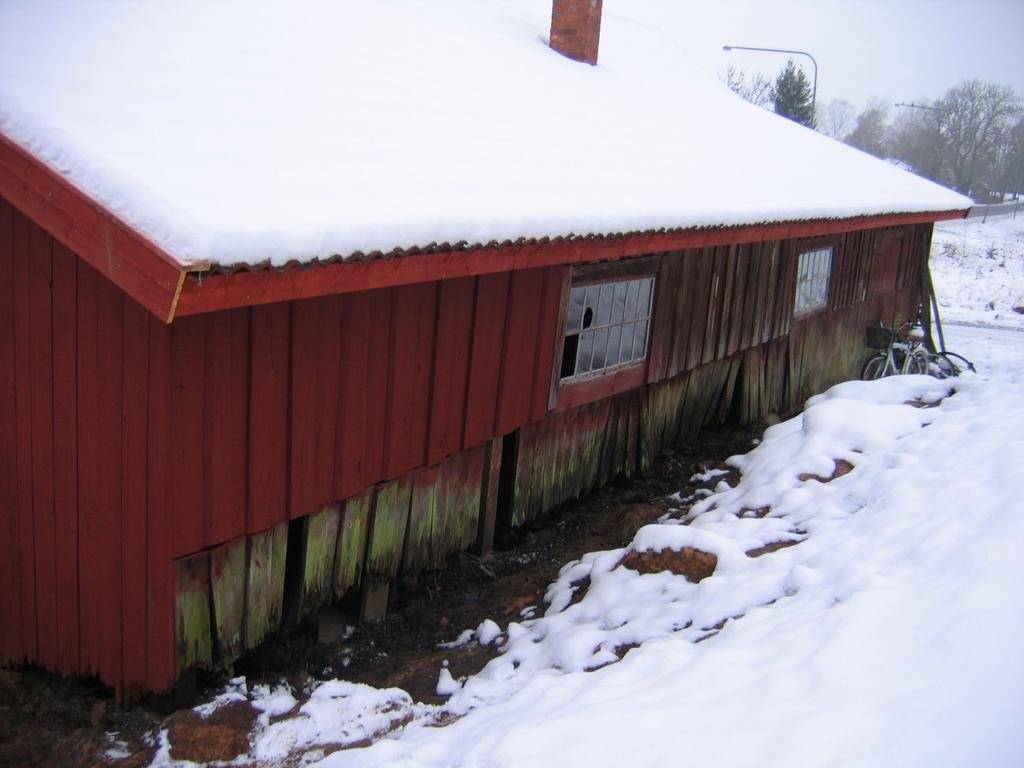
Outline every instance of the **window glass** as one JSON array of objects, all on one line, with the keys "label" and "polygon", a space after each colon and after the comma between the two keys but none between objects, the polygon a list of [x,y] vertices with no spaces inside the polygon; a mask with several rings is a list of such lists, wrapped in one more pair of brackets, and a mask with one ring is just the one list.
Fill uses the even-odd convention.
[{"label": "window glass", "polygon": [[797,315],[809,312],[827,306],[829,281],[831,272],[832,248],[828,247],[804,252],[799,255],[794,313]]},{"label": "window glass", "polygon": [[604,371],[645,359],[653,298],[654,277],[637,279],[609,281],[573,286],[570,291],[566,317],[566,330],[560,376],[564,380]]}]

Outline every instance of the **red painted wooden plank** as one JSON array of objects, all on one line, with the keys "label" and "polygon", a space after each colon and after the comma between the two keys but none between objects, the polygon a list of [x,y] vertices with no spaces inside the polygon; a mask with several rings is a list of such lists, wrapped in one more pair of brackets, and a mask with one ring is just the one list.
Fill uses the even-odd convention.
[{"label": "red painted wooden plank", "polygon": [[54,391],[54,491],[56,534],[56,606],[58,622],[58,670],[66,675],[79,670],[78,536],[77,373],[77,348],[76,321],[78,257],[60,243],[55,241],[53,255],[53,369]]},{"label": "red painted wooden plank", "polygon": [[375,294],[363,293],[345,297],[342,305],[339,334],[341,343],[338,374],[339,396],[336,419],[335,498],[346,499],[360,492],[369,482],[364,482],[364,457],[369,447],[366,441],[369,356],[372,301]]},{"label": "red painted wooden plank", "polygon": [[252,308],[251,317],[249,354],[251,375],[249,385],[248,491],[247,532],[256,533],[266,530],[287,518],[286,484],[289,443],[288,423],[290,318],[289,305],[281,303]]},{"label": "red painted wooden plank", "polygon": [[714,260],[713,250],[705,248],[695,252],[694,256],[697,261],[694,274],[693,301],[692,325],[689,334],[689,348],[687,358],[687,368],[692,369],[699,365],[703,358],[707,314],[709,309],[711,282]]},{"label": "red painted wooden plank", "polygon": [[364,485],[371,485],[385,478],[385,444],[387,409],[389,398],[390,366],[393,356],[391,348],[391,330],[393,306],[393,290],[373,291],[368,297],[370,302],[369,313],[370,318],[366,366],[362,374],[367,380],[365,406],[365,429],[363,453],[362,481]]},{"label": "red painted wooden plank", "polygon": [[60,175],[0,133],[0,194],[121,288],[167,323],[173,317],[175,301],[184,277],[183,267],[168,254],[117,216],[99,205]]},{"label": "red painted wooden plank", "polygon": [[503,350],[506,309],[508,305],[510,279],[509,272],[479,277],[474,312],[472,348],[463,447],[469,447],[495,436],[495,405],[497,397]]},{"label": "red painted wooden plank", "polygon": [[339,392],[338,372],[340,355],[341,313],[341,299],[336,296],[294,303],[293,313],[292,349],[291,492],[291,517],[312,514],[334,498],[335,449]]},{"label": "red painted wooden plank", "polygon": [[500,380],[498,391],[496,429],[499,434],[505,434],[528,422],[530,413],[530,401],[535,377],[542,374],[546,382],[551,372],[546,368],[541,372],[534,370],[540,325],[539,313],[544,285],[544,269],[531,269],[512,273],[506,322]]},{"label": "red painted wooden plank", "polygon": [[234,310],[208,315],[206,326],[205,353],[205,392],[203,457],[204,469],[205,546],[211,547],[237,537],[245,532],[246,518],[246,466],[248,374],[248,310]]},{"label": "red painted wooden plank", "polygon": [[152,317],[149,322],[149,362],[148,381],[136,383],[148,388],[146,571],[147,602],[146,607],[146,686],[150,691],[161,692],[173,685],[176,674],[176,664],[174,652],[174,581],[170,489],[174,481],[171,450],[172,418],[172,329]]},{"label": "red painted wooden plank", "polygon": [[761,244],[751,244],[745,247],[747,258],[747,282],[744,311],[744,327],[741,342],[741,349],[747,349],[759,343],[759,320],[758,313],[760,309],[761,274],[764,264],[761,258]]},{"label": "red painted wooden plank", "polygon": [[337,412],[339,407],[341,387],[338,374],[341,356],[342,311],[345,301],[341,296],[318,298],[320,351],[317,357],[317,380],[316,407],[318,415],[316,432],[315,457],[314,508],[319,509],[328,503],[340,499],[335,495],[337,456]]},{"label": "red painted wooden plank", "polygon": [[14,283],[15,383],[17,407],[16,411],[18,496],[18,547],[20,555],[20,624],[22,636],[22,652],[25,658],[33,660],[38,659],[36,601],[34,528],[32,519],[33,499],[31,443],[32,431],[30,300],[30,289],[32,270],[30,240],[31,222],[21,216],[15,216],[13,224]]},{"label": "red painted wooden plank", "polygon": [[100,339],[97,327],[98,299],[97,294],[99,274],[86,264],[80,262],[78,270],[76,330],[77,362],[77,432],[78,482],[79,620],[80,670],[85,673],[98,671],[100,662],[98,627],[101,618],[97,601],[102,594],[98,570],[94,566],[99,557],[98,540],[99,475],[101,470],[98,402],[100,395],[98,369],[98,350]]},{"label": "red painted wooden plank", "polygon": [[388,390],[389,394],[385,437],[386,455],[385,479],[394,478],[424,463],[426,458],[428,417],[430,402],[431,363],[433,356],[434,324],[436,317],[437,285],[432,283],[399,287],[394,290],[391,330],[391,360]]},{"label": "red painted wooden plank", "polygon": [[122,541],[123,507],[121,474],[122,462],[122,406],[123,304],[127,300],[124,293],[106,278],[100,277],[97,283],[97,331],[99,338],[97,350],[98,417],[100,433],[99,446],[101,461],[97,487],[98,504],[95,512],[98,524],[93,533],[97,538],[97,562],[87,565],[98,570],[100,592],[97,598],[100,602],[98,613],[100,621],[97,636],[100,643],[100,678],[110,685],[120,687],[122,667]]},{"label": "red painted wooden plank", "polygon": [[0,628],[0,665],[22,660],[20,559],[18,528],[19,493],[17,407],[15,377],[16,346],[14,226],[15,211],[4,199],[0,197]]},{"label": "red painted wooden plank", "polygon": [[293,518],[307,515],[316,511],[314,489],[316,468],[315,455],[318,416],[316,412],[317,376],[317,357],[320,351],[318,342],[321,334],[316,302],[300,301],[292,303],[291,362],[290,435],[289,487],[290,491],[289,515]]},{"label": "red painted wooden plank", "polygon": [[568,271],[567,267],[551,267],[545,270],[537,336],[537,344],[535,360],[533,366],[533,388],[529,416],[529,421],[538,421],[545,417],[548,412],[552,376],[555,363],[554,358],[556,342],[563,331],[559,321],[562,307],[562,288]]},{"label": "red painted wooden plank", "polygon": [[931,222],[963,217],[967,211],[945,211],[931,213],[870,216],[839,220],[809,221],[747,227],[676,231],[667,233],[614,236],[411,255],[385,259],[358,260],[286,270],[243,271],[186,278],[175,311],[177,317],[222,309],[472,276],[487,275],[509,271],[620,258],[691,248],[701,248],[774,239],[824,235],[894,224]]},{"label": "red painted wooden plank", "polygon": [[651,329],[649,337],[647,383],[659,382],[670,375],[679,313],[681,309],[674,300],[680,287],[682,263],[682,254],[678,252],[662,254],[657,277]]},{"label": "red painted wooden plank", "polygon": [[745,337],[749,339],[751,319],[747,312],[751,297],[748,291],[748,281],[750,269],[750,248],[746,245],[734,247],[735,259],[735,269],[731,315],[729,323],[729,336],[727,346],[727,354],[731,355],[747,346],[743,342]]},{"label": "red painted wooden plank", "polygon": [[427,463],[432,465],[460,450],[466,411],[466,395],[472,339],[472,327],[476,282],[473,278],[456,279],[440,283],[438,302],[438,317],[435,338],[435,356],[431,390],[430,425]]},{"label": "red painted wooden plank", "polygon": [[713,338],[716,348],[716,359],[725,358],[729,353],[729,342],[733,317],[733,307],[734,291],[737,268],[737,246],[730,246],[721,248],[722,270],[723,278],[720,284],[720,292],[718,296],[718,311],[716,315],[716,332]]},{"label": "red painted wooden plank", "polygon": [[204,506],[204,461],[205,423],[204,413],[206,389],[205,364],[205,336],[207,317],[185,318],[172,325],[172,467],[171,498],[174,557],[181,557],[197,551],[204,546],[205,516],[208,512]]},{"label": "red painted wooden plank", "polygon": [[697,298],[697,278],[699,271],[699,251],[688,250],[679,254],[676,285],[671,287],[670,302],[674,305],[675,311],[671,355],[666,372],[668,377],[673,377],[687,369]]},{"label": "red painted wooden plank", "polygon": [[133,697],[141,693],[146,683],[147,530],[148,514],[147,503],[149,388],[149,317],[144,307],[127,298],[123,307],[122,422],[122,466],[121,473],[123,510],[121,551],[122,571],[122,627],[121,648],[123,663],[121,691]]},{"label": "red painted wooden plank", "polygon": [[52,239],[41,229],[33,224],[30,228],[29,248],[32,267],[30,278],[29,328],[31,400],[31,425],[32,507],[38,639],[38,661],[50,670],[56,668],[58,660],[56,597],[56,575],[54,486],[52,327]]},{"label": "red painted wooden plank", "polygon": [[609,374],[587,379],[583,379],[568,385],[563,385],[559,392],[556,410],[561,411],[586,403],[605,398],[638,387],[644,382],[645,370],[644,365],[636,365],[629,368],[623,368]]}]

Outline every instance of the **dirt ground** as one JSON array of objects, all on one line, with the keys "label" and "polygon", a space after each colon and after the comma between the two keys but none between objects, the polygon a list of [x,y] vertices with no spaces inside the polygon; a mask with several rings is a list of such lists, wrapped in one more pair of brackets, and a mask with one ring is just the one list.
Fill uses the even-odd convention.
[{"label": "dirt ground", "polygon": [[[484,557],[463,554],[451,557],[444,568],[404,580],[393,590],[387,618],[374,624],[354,625],[345,638],[319,643],[317,624],[309,621],[287,635],[277,636],[237,663],[232,673],[245,676],[250,683],[287,681],[300,691],[311,681],[339,678],[381,687],[402,687],[417,701],[440,703],[435,691],[442,660],[446,659],[454,678],[478,671],[495,652],[492,646],[438,649],[488,617],[503,626],[533,605],[543,611],[543,594],[563,565],[587,552],[625,546],[639,527],[658,518],[673,505],[665,498],[680,490],[684,496],[706,485],[690,483],[692,475],[718,466],[729,455],[748,451],[757,431],[732,429],[702,433],[699,449],[678,450],[662,459],[649,477],[615,483],[579,501],[568,503],[523,528],[501,534],[496,551]],[[173,714],[174,704],[185,709],[216,693],[226,676],[201,680],[194,696],[138,702],[129,706],[117,706],[110,691],[94,681],[62,678],[30,667],[0,669],[0,766],[148,766],[154,752],[152,737],[160,728],[181,724],[187,713]],[[332,626],[348,624],[355,607],[342,605],[328,616]]]}]

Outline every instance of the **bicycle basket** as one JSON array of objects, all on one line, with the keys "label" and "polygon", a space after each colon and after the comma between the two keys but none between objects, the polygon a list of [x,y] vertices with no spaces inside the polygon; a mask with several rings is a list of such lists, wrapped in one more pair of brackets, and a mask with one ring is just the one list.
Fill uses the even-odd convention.
[{"label": "bicycle basket", "polygon": [[892,330],[879,326],[871,326],[866,329],[865,340],[868,347],[875,349],[886,349],[894,338],[895,334]]}]

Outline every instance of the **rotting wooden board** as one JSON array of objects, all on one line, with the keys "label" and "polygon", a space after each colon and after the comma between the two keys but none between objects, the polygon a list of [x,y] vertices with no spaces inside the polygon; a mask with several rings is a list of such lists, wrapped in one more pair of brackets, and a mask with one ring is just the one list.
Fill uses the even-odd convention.
[{"label": "rotting wooden board", "polygon": [[230,664],[244,652],[244,618],[246,575],[247,537],[243,536],[213,549],[210,553],[210,575],[213,606],[215,647],[217,661],[222,664]]},{"label": "rotting wooden board", "polygon": [[306,542],[303,584],[300,605],[300,618],[305,618],[314,614],[319,608],[332,602],[334,581],[334,570],[338,540],[340,504],[330,504],[310,516],[306,531]]},{"label": "rotting wooden board", "polygon": [[287,545],[288,523],[283,522],[266,531],[249,537],[245,622],[245,646],[247,650],[254,648],[268,635],[278,630],[281,622]]},{"label": "rotting wooden board", "polygon": [[373,507],[375,488],[371,487],[359,495],[348,499],[342,504],[334,570],[334,598],[339,599],[351,590],[360,586],[365,557],[370,514]]},{"label": "rotting wooden board", "polygon": [[195,667],[210,667],[212,663],[212,652],[210,614],[210,569],[208,552],[204,551],[175,561],[175,643],[178,672]]},{"label": "rotting wooden board", "polygon": [[421,468],[413,473],[410,514],[402,558],[402,571],[406,573],[415,573],[427,566],[433,564],[431,549],[431,538],[437,511],[437,480],[439,473],[437,466]]},{"label": "rotting wooden board", "polygon": [[364,587],[374,588],[386,583],[398,575],[409,515],[412,484],[408,474],[378,487],[367,551]]}]

